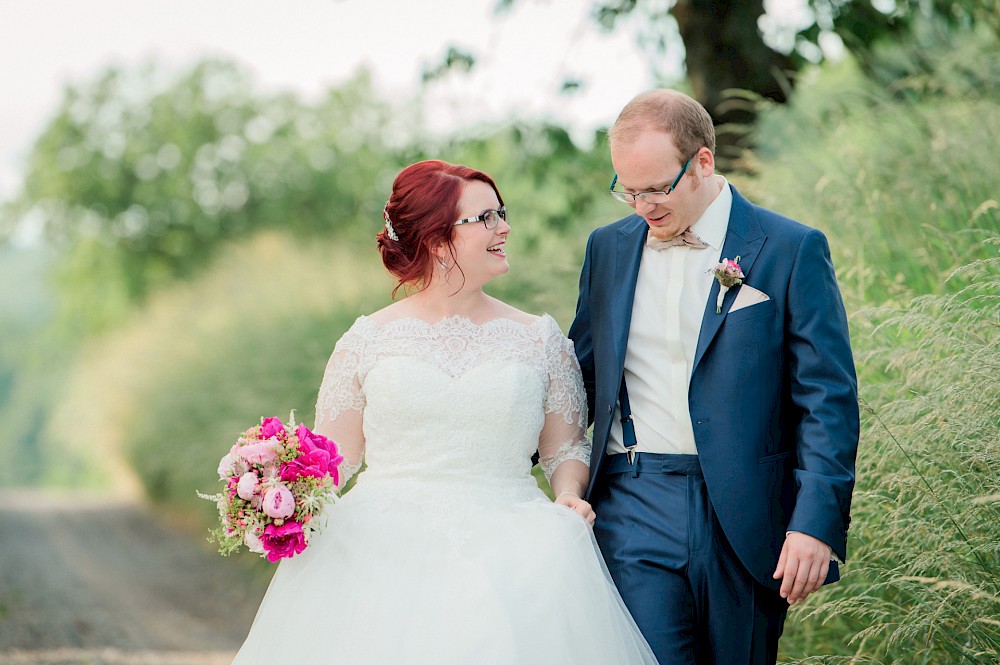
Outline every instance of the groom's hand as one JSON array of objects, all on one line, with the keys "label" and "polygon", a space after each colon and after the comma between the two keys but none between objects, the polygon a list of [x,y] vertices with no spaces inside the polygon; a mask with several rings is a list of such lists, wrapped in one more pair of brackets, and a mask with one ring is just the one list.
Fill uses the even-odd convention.
[{"label": "groom's hand", "polygon": [[780,595],[791,605],[801,602],[811,593],[821,587],[828,573],[832,551],[830,547],[818,539],[800,532],[789,532],[786,537],[772,578],[782,580]]}]

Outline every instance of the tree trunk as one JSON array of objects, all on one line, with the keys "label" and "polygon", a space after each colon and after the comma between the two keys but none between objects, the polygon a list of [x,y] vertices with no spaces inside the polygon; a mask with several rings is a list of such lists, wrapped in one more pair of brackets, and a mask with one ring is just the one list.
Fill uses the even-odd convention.
[{"label": "tree trunk", "polygon": [[764,43],[757,25],[758,18],[764,14],[763,0],[678,0],[671,11],[676,20],[686,51],[686,66],[694,97],[704,104],[715,121],[717,134],[717,156],[724,166],[731,166],[748,145],[747,132],[755,120],[756,110],[752,101],[732,94],[731,89],[741,89],[780,103],[785,103],[792,81],[789,75],[794,67],[789,57],[774,51]]}]

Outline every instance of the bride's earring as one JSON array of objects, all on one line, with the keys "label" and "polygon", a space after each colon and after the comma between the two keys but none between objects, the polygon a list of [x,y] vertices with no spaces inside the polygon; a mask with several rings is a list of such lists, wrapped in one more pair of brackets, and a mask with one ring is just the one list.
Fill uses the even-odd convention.
[{"label": "bride's earring", "polygon": [[445,257],[449,253],[447,245],[443,243],[441,243],[432,250],[432,255],[435,260],[443,271],[448,271],[450,266]]}]

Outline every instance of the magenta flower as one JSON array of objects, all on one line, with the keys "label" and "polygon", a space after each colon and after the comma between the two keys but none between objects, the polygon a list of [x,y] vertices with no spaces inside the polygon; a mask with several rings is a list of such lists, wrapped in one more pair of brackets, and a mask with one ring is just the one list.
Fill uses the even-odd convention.
[{"label": "magenta flower", "polygon": [[264,495],[261,508],[265,514],[274,519],[283,519],[289,517],[294,513],[295,507],[295,502],[294,497],[287,487],[283,485],[278,485],[267,490]]},{"label": "magenta flower", "polygon": [[283,558],[290,558],[302,552],[306,547],[305,535],[303,532],[301,524],[293,521],[289,521],[280,526],[268,525],[265,529],[260,540],[268,560],[273,563]]},{"label": "magenta flower", "polygon": [[267,439],[278,436],[284,435],[286,431],[279,418],[270,417],[262,420],[260,437],[263,439]]},{"label": "magenta flower", "polygon": [[326,472],[330,474],[334,479],[335,483],[339,484],[338,479],[339,475],[337,469],[344,459],[335,443],[323,435],[317,434],[311,431],[302,424],[297,429],[295,433],[300,443],[300,451],[307,452],[317,449],[325,451],[330,456],[327,461]]},{"label": "magenta flower", "polygon": [[304,476],[309,476],[317,478],[322,478],[328,474],[330,456],[325,450],[315,449],[307,453],[302,454],[293,461],[281,464],[280,479],[285,482],[293,482]]},{"label": "magenta flower", "polygon": [[310,430],[304,425],[299,425],[295,432],[295,434],[299,441],[299,447],[302,452],[308,452],[317,448],[326,450],[330,442],[327,438]]}]

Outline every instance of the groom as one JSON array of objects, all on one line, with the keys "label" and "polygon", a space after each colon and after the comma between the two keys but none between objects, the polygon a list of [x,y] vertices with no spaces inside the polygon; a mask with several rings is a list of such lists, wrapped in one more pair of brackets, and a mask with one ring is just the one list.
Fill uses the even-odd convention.
[{"label": "groom", "polygon": [[[710,116],[698,102],[678,92],[660,89],[635,98],[623,110],[608,135],[615,174],[611,194],[635,209],[633,214],[593,232],[588,241],[575,320],[569,332],[582,367],[595,431],[588,497],[597,513],[595,532],[613,578],[645,637],[663,664],[775,663],[786,610],[826,583],[839,579],[837,560],[844,560],[859,429],[855,376],[846,318],[824,234],[748,202],[714,170],[715,134]],[[712,275],[723,259],[733,260],[729,273],[738,284]]]}]

